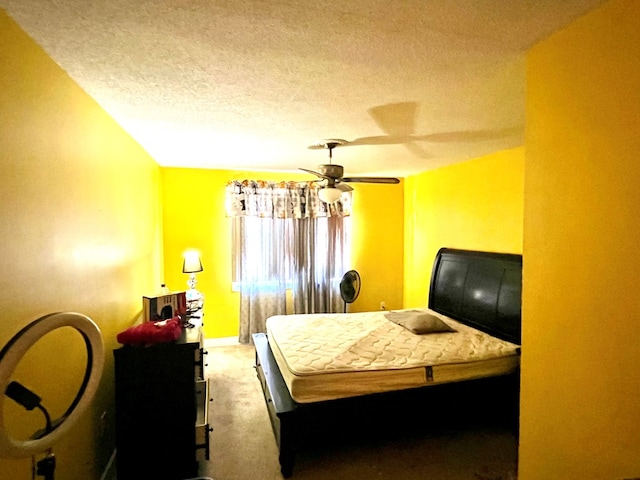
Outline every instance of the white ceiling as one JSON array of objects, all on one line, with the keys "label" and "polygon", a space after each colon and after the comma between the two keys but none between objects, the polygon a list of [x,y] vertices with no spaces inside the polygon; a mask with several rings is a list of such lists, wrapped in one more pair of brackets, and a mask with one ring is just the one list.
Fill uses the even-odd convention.
[{"label": "white ceiling", "polygon": [[359,144],[334,150],[334,162],[344,165],[346,174],[403,176],[523,144],[525,72],[524,53],[531,45],[599,5],[601,0],[99,0],[0,0],[0,4],[89,94],[163,166],[292,171],[300,167],[313,169],[327,160],[327,151],[306,148],[326,138],[343,138]]}]

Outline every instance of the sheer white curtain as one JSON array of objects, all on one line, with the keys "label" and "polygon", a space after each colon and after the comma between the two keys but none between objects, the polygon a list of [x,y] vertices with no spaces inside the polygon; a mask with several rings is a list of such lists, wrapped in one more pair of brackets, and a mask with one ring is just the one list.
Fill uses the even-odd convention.
[{"label": "sheer white curtain", "polygon": [[241,182],[233,181],[227,185],[226,207],[227,215],[232,217],[233,273],[234,287],[240,291],[241,300],[240,315],[240,342],[249,343],[252,333],[265,332],[265,321],[269,316],[286,313],[286,288],[292,288],[294,313],[341,312],[339,281],[346,267],[348,256],[348,217],[350,213],[351,192],[345,193],[338,203],[327,205],[317,198],[317,183],[246,181]]},{"label": "sheer white curtain", "polygon": [[233,243],[236,252],[234,256],[238,261],[238,285],[240,293],[240,319],[239,338],[241,343],[250,343],[251,334],[265,331],[265,321],[269,316],[286,313],[286,281],[289,268],[285,252],[289,250],[289,244],[291,219],[251,217],[234,217],[232,230],[234,238]]},{"label": "sheer white curtain", "polygon": [[294,313],[316,313],[339,312],[342,308],[342,301],[340,294],[339,283],[348,261],[348,253],[347,249],[349,228],[348,217],[302,218],[294,223],[294,240],[292,289],[294,308]]}]

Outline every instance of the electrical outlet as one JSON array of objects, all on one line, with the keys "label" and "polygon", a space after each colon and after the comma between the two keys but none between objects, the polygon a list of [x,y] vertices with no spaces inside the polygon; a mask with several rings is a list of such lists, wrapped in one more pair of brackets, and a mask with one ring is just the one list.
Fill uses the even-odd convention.
[{"label": "electrical outlet", "polygon": [[386,310],[386,304],[383,300],[381,303],[380,301],[380,310]]}]

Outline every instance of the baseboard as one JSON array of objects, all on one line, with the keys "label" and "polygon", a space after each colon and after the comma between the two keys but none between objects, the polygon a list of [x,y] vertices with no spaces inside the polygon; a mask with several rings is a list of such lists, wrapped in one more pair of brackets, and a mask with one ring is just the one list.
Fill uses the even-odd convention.
[{"label": "baseboard", "polygon": [[239,344],[238,337],[234,336],[235,337],[226,337],[206,338],[204,341],[204,346],[207,347],[226,346],[237,345]]},{"label": "baseboard", "polygon": [[116,473],[116,451],[115,448],[99,480],[117,480]]}]

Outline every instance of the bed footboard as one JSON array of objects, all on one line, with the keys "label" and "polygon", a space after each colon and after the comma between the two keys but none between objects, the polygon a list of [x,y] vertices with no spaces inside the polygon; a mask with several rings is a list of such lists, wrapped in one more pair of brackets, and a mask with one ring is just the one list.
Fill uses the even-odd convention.
[{"label": "bed footboard", "polygon": [[255,363],[256,372],[261,384],[271,423],[279,450],[279,461],[283,477],[288,478],[292,475],[295,456],[297,409],[296,404],[291,397],[284,381],[276,364],[268,342],[267,336],[263,333],[252,334],[256,354]]}]

